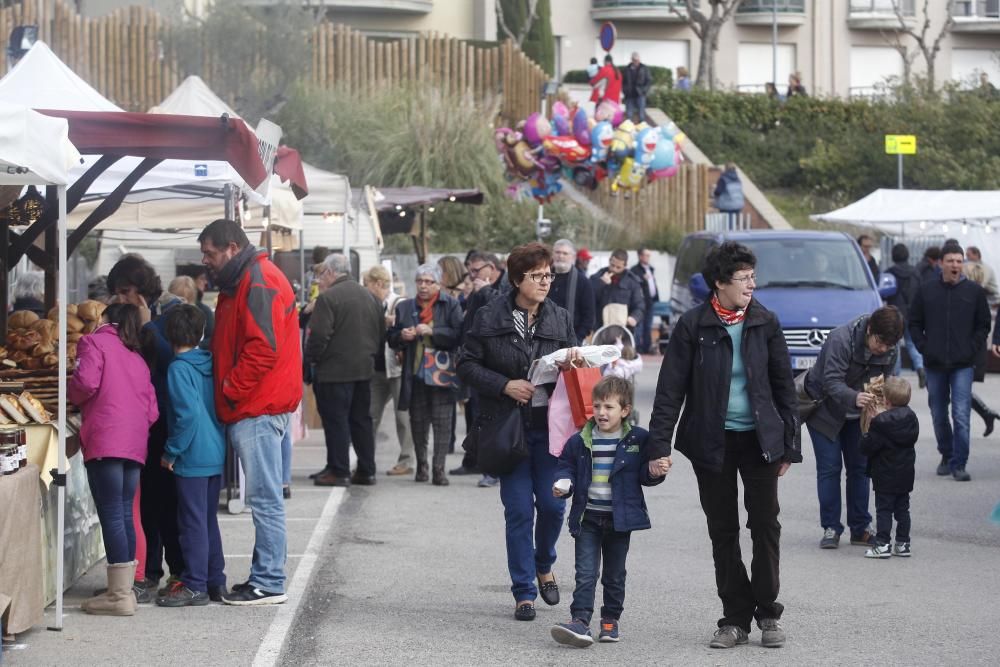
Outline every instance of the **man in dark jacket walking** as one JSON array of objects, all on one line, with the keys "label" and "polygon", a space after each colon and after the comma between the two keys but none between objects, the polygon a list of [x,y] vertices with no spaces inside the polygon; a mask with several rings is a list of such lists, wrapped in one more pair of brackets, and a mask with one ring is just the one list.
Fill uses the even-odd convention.
[{"label": "man in dark jacket walking", "polygon": [[594,328],[595,307],[593,289],[585,274],[575,267],[576,249],[569,239],[559,239],[553,246],[553,270],[555,277],[549,292],[549,298],[570,313],[578,341],[584,341]]},{"label": "man in dark jacket walking", "polygon": [[[351,276],[349,260],[344,254],[336,253],[327,256],[317,270],[317,277],[324,276],[332,285],[318,296],[310,321],[305,356],[314,367],[314,388],[317,406],[323,425],[327,451],[327,466],[313,479],[316,486],[371,485],[375,483],[375,441],[370,411],[371,381],[374,374],[374,355],[381,352],[385,333],[385,323],[381,308],[369,292]],[[353,475],[350,471],[349,448],[352,443],[358,459],[357,468]]]},{"label": "man in dark jacket walking", "polygon": [[641,285],[636,275],[627,270],[628,252],[622,249],[617,249],[612,252],[608,267],[600,270],[590,278],[595,297],[596,315],[600,327],[612,324],[626,325],[633,330],[644,319],[645,307]]},{"label": "man in dark jacket walking", "polygon": [[624,70],[622,74],[622,84],[624,100],[626,108],[626,118],[633,119],[636,124],[645,120],[646,99],[652,84],[651,74],[647,66],[641,63],[639,52],[633,52],[631,56],[631,62]]},{"label": "man in dark jacket walking", "polygon": [[650,265],[651,253],[646,247],[639,247],[638,252],[638,263],[631,268],[631,272],[639,278],[641,284],[644,301],[644,317],[637,328],[636,345],[638,352],[645,354],[650,352],[652,344],[651,335],[653,312],[653,305],[660,301],[655,275],[655,269]]},{"label": "man in dark jacket walking", "polygon": [[[943,476],[951,474],[956,481],[969,481],[971,475],[965,470],[969,454],[971,399],[974,368],[978,354],[985,344],[990,330],[990,313],[984,289],[963,275],[964,252],[958,244],[950,243],[942,248],[942,271],[940,279],[928,281],[922,284],[910,307],[909,327],[912,338],[924,358],[927,380],[928,397],[938,449],[942,456],[936,474]],[[948,412],[950,399],[951,405],[951,421]]]},{"label": "man in dark jacket walking", "polygon": [[[896,293],[886,301],[887,305],[893,305],[899,310],[905,322],[908,318],[910,305],[915,297],[921,281],[916,269],[908,263],[909,251],[905,244],[896,243],[891,250],[892,266],[886,269],[886,273],[893,275],[896,279],[897,287]],[[924,370],[923,359],[912,340],[908,328],[904,328],[903,344],[907,350],[913,370],[917,373],[920,388],[926,387],[926,375]],[[898,353],[894,375],[900,375],[902,355]]]}]

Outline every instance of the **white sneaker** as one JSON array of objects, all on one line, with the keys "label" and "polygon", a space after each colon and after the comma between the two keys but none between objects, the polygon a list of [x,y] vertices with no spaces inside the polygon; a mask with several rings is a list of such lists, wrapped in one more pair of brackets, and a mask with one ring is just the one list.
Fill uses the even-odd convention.
[{"label": "white sneaker", "polygon": [[893,548],[893,555],[901,557],[910,557],[911,553],[910,542],[905,542],[901,543],[897,542]]},{"label": "white sneaker", "polygon": [[889,544],[882,545],[876,544],[876,545],[868,549],[865,554],[865,558],[872,558],[883,559],[892,557],[892,549]]}]

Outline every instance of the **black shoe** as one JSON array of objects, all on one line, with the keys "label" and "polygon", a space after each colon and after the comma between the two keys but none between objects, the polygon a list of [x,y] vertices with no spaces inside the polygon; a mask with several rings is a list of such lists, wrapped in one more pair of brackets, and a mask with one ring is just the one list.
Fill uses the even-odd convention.
[{"label": "black shoe", "polygon": [[852,533],[850,543],[857,546],[875,546],[875,535],[871,532],[870,528],[867,528],[860,533]]},{"label": "black shoe", "polygon": [[346,477],[339,477],[330,471],[326,471],[314,478],[313,483],[317,486],[326,486],[349,487],[351,483],[350,479]]},{"label": "black shoe", "polygon": [[983,437],[987,437],[993,432],[994,428],[994,423],[998,417],[1000,417],[997,413],[991,411],[983,416],[984,421],[986,425]]},{"label": "black shoe", "polygon": [[359,473],[355,472],[350,479],[351,484],[363,486],[371,486],[376,484],[376,478],[372,476],[363,475]]},{"label": "black shoe", "polygon": [[948,457],[942,457],[941,461],[936,469],[936,474],[940,476],[946,476],[951,474],[950,462]]},{"label": "black shoe", "polygon": [[430,479],[429,474],[429,467],[427,463],[418,463],[417,467],[417,471],[415,475],[415,482],[426,482]]},{"label": "black shoe", "polygon": [[[213,602],[219,603],[223,602],[223,596],[229,594],[225,586],[209,586],[208,591],[209,599]],[[236,586],[245,586],[248,584],[239,584]]]},{"label": "black shoe", "polygon": [[536,612],[533,603],[525,603],[517,606],[515,612],[515,619],[521,621],[533,621],[536,617]]},{"label": "black shoe", "polygon": [[560,600],[559,590],[554,578],[550,581],[542,582],[539,576],[538,581],[540,596],[545,603],[551,606],[557,605]]},{"label": "black shoe", "polygon": [[165,595],[159,596],[156,600],[157,606],[168,607],[200,606],[207,605],[210,599],[207,592],[195,591],[191,590],[179,580],[172,585]]},{"label": "black shoe", "polygon": [[133,582],[133,592],[136,598],[138,604],[147,604],[153,602],[153,598],[152,594],[148,588],[137,582]]},{"label": "black shoe", "polygon": [[957,467],[952,471],[952,475],[955,481],[965,482],[971,480],[970,474],[966,471],[964,467]]},{"label": "black shoe", "polygon": [[479,474],[478,470],[474,468],[468,468],[463,465],[449,471],[449,475],[472,475]]},{"label": "black shoe", "polygon": [[225,604],[239,606],[262,605],[280,604],[287,601],[287,596],[283,593],[277,593],[265,591],[250,585],[245,586],[234,586],[232,590],[228,595],[224,595],[222,599]]},{"label": "black shoe", "polygon": [[290,486],[283,486],[282,491],[282,495],[284,499],[290,499],[291,497],[291,491]]},{"label": "black shoe", "polygon": [[927,382],[925,369],[921,368],[916,370],[918,377],[918,385],[920,389],[926,388]]},{"label": "black shoe", "polygon": [[330,467],[324,467],[323,469],[315,473],[310,474],[308,478],[313,480],[325,474],[330,472]]}]

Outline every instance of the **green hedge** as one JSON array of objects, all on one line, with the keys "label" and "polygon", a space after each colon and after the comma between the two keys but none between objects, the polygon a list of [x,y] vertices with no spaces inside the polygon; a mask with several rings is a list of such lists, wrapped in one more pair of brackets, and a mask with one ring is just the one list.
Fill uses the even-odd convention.
[{"label": "green hedge", "polygon": [[[673,88],[673,71],[669,68],[654,66],[646,66],[649,68],[654,87],[664,87],[668,89]],[[589,83],[589,77],[585,69],[567,71],[563,78],[563,83],[572,84],[585,84]]]},{"label": "green hedge", "polygon": [[1000,103],[976,94],[951,92],[936,100],[914,100],[899,103],[795,97],[784,103],[763,96],[693,90],[686,92],[660,89],[651,96],[648,106],[661,108],[716,164],[734,160],[764,189],[781,188],[813,193],[842,204],[865,195],[879,187],[896,187],[896,157],[884,154],[884,134],[916,134],[919,153],[905,158],[905,187],[932,189],[1000,189]]}]

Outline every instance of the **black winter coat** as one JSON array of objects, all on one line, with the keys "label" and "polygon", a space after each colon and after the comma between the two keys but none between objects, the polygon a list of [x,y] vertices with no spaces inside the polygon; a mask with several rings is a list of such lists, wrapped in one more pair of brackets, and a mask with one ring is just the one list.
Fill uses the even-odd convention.
[{"label": "black winter coat", "polygon": [[[548,299],[541,304],[533,338],[530,346],[517,334],[513,317],[515,293],[513,289],[509,294],[497,296],[477,312],[473,324],[466,334],[458,365],[458,373],[461,381],[479,394],[479,420],[488,421],[517,407],[516,402],[502,392],[510,380],[527,379],[530,366],[534,360],[558,350],[576,345],[576,339],[568,312]],[[534,429],[547,429],[547,406],[524,412],[531,417],[526,427]],[[540,386],[537,391],[547,390]]]},{"label": "black winter coat", "polygon": [[[675,424],[677,428],[675,447],[696,465],[714,471],[722,470],[725,447],[725,417],[728,404],[733,354],[732,339],[707,300],[684,313],[673,330],[659,376],[650,424],[650,459],[670,455]],[[798,424],[797,400],[787,347],[777,316],[754,299],[747,308],[741,342],[741,352],[747,376],[747,391],[756,426],[756,433],[765,461],[801,462],[802,458],[797,436]]]},{"label": "black winter coat", "polygon": [[989,308],[984,290],[980,285],[963,277],[957,284],[946,283],[941,279],[927,281],[922,284],[910,308],[908,325],[912,340],[923,356],[926,369],[947,370],[974,366],[981,351],[985,346],[991,325]]},{"label": "black winter coat", "polygon": [[899,310],[905,320],[908,316],[909,308],[915,297],[920,285],[920,278],[915,268],[905,262],[899,262],[886,269],[886,273],[893,275],[897,283],[897,292],[885,302],[889,305],[893,305]]},{"label": "black winter coat", "polygon": [[600,278],[610,270],[605,267],[593,275],[590,279],[594,294],[597,324],[598,328],[606,324],[603,320],[604,308],[609,304],[623,304],[627,306],[629,316],[634,318],[638,324],[643,322],[645,307],[642,285],[639,278],[628,269],[623,272],[619,281],[609,285],[604,283]]},{"label": "black winter coat", "polygon": [[919,436],[919,424],[916,414],[908,407],[901,407],[888,410],[875,417],[871,422],[868,433],[862,435],[861,448],[863,454],[868,457],[866,473],[872,480],[874,490],[881,493],[894,494],[910,493],[913,489],[915,473],[915,445]]},{"label": "black winter coat", "polygon": [[622,89],[624,99],[635,98],[639,96],[647,96],[652,85],[652,77],[649,69],[645,64],[640,64],[636,69],[630,65],[626,65],[622,70]]},{"label": "black winter coat", "polygon": [[[420,308],[415,299],[405,299],[396,305],[394,326],[387,332],[387,340],[390,347],[396,350],[404,350],[403,370],[399,401],[397,409],[407,411],[412,395],[414,375],[415,356],[419,341],[406,341],[402,339],[402,329],[419,325]],[[435,350],[450,351],[456,354],[461,341],[462,323],[462,314],[458,300],[441,291],[434,306],[431,344]]]}]

